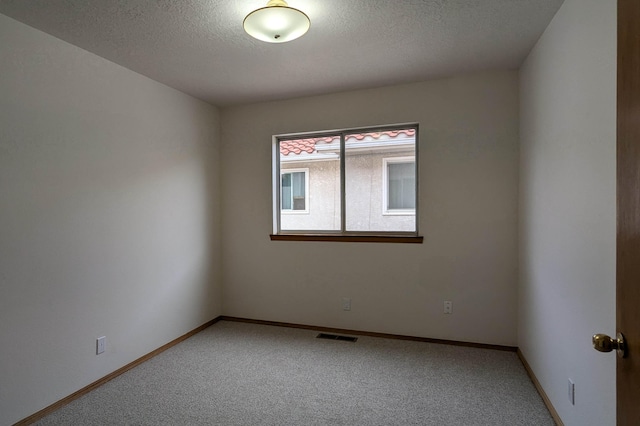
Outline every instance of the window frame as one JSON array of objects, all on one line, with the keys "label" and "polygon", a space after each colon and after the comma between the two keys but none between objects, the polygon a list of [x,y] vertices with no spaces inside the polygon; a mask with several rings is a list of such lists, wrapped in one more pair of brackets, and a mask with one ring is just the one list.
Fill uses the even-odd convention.
[{"label": "window frame", "polygon": [[[309,174],[309,168],[294,168],[290,169],[280,169],[280,183],[279,187],[281,192],[280,193],[280,202],[282,202],[282,174],[300,173],[304,173],[305,185],[305,209],[301,210],[297,210],[291,209],[286,210],[282,209],[282,205],[280,205],[280,211],[282,214],[293,215],[309,214],[310,213]],[[293,205],[293,195],[292,197],[292,207]]]},{"label": "window frame", "polygon": [[[403,123],[399,124],[340,129],[334,130],[280,134],[272,136],[272,229],[271,240],[304,241],[333,241],[356,242],[423,243],[423,237],[419,235],[419,123]],[[350,134],[394,131],[412,129],[415,133],[414,156],[412,157],[415,165],[415,198],[415,231],[346,231],[345,157],[345,137]],[[333,137],[340,137],[340,150],[339,154],[340,168],[340,202],[341,230],[290,230],[282,231],[281,226],[281,182],[280,143],[292,140],[310,138]],[[307,189],[307,199],[310,200],[309,194]],[[306,185],[309,181],[307,175]]]},{"label": "window frame", "polygon": [[[416,216],[416,209],[388,209],[389,183],[389,179],[388,168],[389,164],[413,164],[414,168],[414,176],[417,176],[415,156],[406,156],[402,157],[386,157],[382,159],[382,168],[383,166],[382,175],[382,214],[385,216]],[[417,178],[416,180],[416,187],[417,185]],[[416,201],[417,199],[417,193],[416,195]]]}]

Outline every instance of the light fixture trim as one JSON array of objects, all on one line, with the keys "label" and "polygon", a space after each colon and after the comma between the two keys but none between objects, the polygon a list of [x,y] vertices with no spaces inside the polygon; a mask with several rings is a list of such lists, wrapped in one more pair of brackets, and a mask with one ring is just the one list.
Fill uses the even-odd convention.
[{"label": "light fixture trim", "polygon": [[271,43],[282,43],[294,40],[305,34],[310,29],[310,19],[305,13],[299,10],[288,6],[286,2],[282,0],[272,0],[267,3],[267,6],[254,10],[246,16],[243,22],[243,27],[246,32],[253,37],[259,40]]}]

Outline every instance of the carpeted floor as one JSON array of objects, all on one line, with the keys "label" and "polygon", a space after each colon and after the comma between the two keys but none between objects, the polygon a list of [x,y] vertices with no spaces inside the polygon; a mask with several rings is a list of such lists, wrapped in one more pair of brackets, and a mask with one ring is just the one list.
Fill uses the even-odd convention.
[{"label": "carpeted floor", "polygon": [[39,421],[38,425],[387,425],[554,425],[553,420],[515,353],[446,345],[358,336],[355,343],[314,338],[319,332],[305,330],[222,321],[115,379]]}]

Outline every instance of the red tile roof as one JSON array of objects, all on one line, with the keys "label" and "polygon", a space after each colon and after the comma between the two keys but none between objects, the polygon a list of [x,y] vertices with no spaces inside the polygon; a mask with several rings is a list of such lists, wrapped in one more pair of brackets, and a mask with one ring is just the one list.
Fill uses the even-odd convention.
[{"label": "red tile roof", "polygon": [[338,139],[337,135],[336,137],[330,137],[314,138],[283,141],[280,142],[280,151],[281,155],[288,155],[291,153],[298,155],[304,152],[311,154],[315,152],[315,147],[317,143],[330,143],[336,139]]},{"label": "red tile roof", "polygon": [[375,139],[379,139],[382,135],[386,135],[390,137],[396,137],[401,134],[405,134],[405,135],[410,137],[415,135],[415,129],[402,129],[395,131],[389,131],[369,133],[353,134],[348,134],[346,138],[354,138],[358,140],[362,140],[366,137],[371,137]]},{"label": "red tile roof", "polygon": [[[319,143],[331,143],[340,137],[336,136],[332,137],[325,137],[280,141],[280,154],[286,156],[292,153],[298,155],[304,152],[311,154],[315,152],[315,146]],[[390,137],[396,137],[402,134],[410,137],[415,135],[415,129],[402,129],[400,130],[353,134],[348,134],[346,139],[354,138],[357,140],[362,140],[367,137],[371,137],[378,140],[383,134]]]}]

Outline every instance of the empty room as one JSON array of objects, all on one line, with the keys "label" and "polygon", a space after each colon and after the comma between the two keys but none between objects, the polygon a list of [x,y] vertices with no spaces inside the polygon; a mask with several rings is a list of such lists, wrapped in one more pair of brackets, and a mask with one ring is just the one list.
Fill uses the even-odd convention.
[{"label": "empty room", "polygon": [[633,0],[294,0],[190,1],[154,0],[0,0],[0,424],[421,425],[632,425],[640,421],[638,294],[633,261],[640,253],[635,244],[636,227],[637,168],[638,61],[638,5]]}]

